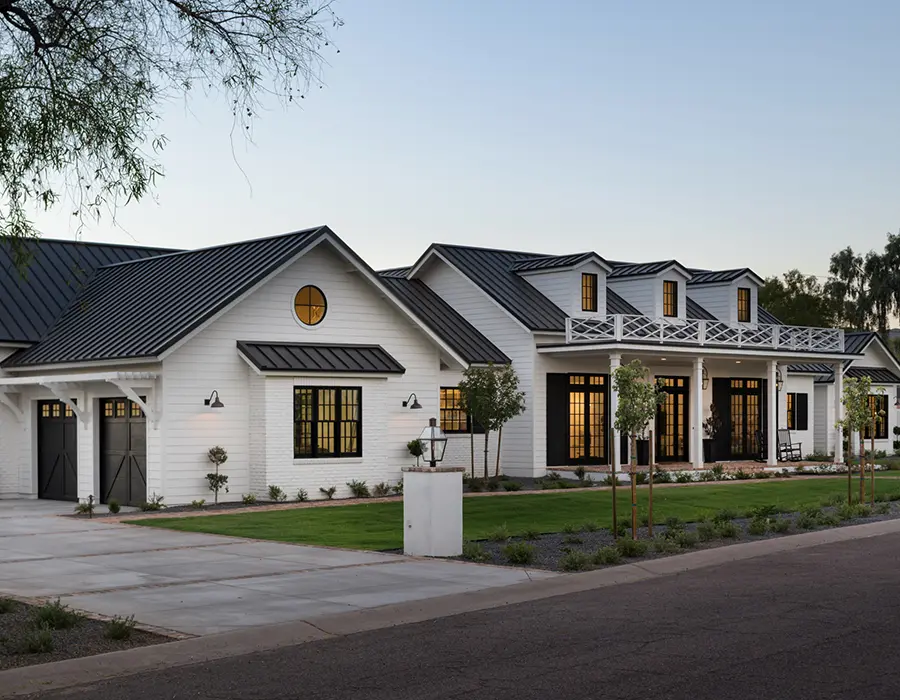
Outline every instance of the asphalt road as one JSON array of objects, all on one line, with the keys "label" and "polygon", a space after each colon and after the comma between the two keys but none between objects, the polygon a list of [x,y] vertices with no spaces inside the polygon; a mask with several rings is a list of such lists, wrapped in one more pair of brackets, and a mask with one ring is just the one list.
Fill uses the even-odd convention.
[{"label": "asphalt road", "polygon": [[405,626],[105,682],[89,688],[42,694],[42,698],[68,698],[89,693],[92,700],[157,700],[173,698],[247,699],[346,699],[423,700],[454,698],[502,700],[596,698],[684,699],[897,700],[900,687],[900,535],[890,535],[779,554],[648,581]]}]

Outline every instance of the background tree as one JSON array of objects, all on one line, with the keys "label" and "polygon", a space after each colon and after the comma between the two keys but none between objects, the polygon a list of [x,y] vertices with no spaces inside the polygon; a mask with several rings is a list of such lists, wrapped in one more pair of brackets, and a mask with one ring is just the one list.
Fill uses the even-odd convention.
[{"label": "background tree", "polygon": [[636,358],[628,364],[617,367],[613,373],[613,387],[618,395],[618,403],[614,421],[615,429],[630,436],[631,452],[630,466],[632,498],[632,537],[637,540],[636,483],[637,449],[637,438],[643,436],[651,420],[655,418],[658,406],[665,400],[665,391],[655,382],[650,380],[650,371]]},{"label": "background tree", "polygon": [[798,269],[792,269],[780,277],[768,277],[759,291],[759,304],[777,317],[783,324],[819,327],[829,327],[833,325],[835,318],[833,306],[817,277],[803,274]]},{"label": "background tree", "polygon": [[320,81],[321,49],[329,44],[328,30],[342,24],[330,9],[331,0],[0,0],[0,239],[7,239],[20,266],[28,262],[27,238],[37,235],[27,215],[31,209],[52,207],[66,193],[74,216],[114,211],[118,205],[145,197],[162,171],[157,159],[167,140],[159,129],[159,110],[164,101],[197,88],[204,93],[224,93],[237,126],[247,133],[264,95],[290,103]]},{"label": "background tree", "polygon": [[866,282],[864,274],[864,260],[862,256],[857,255],[850,246],[831,256],[829,267],[830,276],[824,287],[825,293],[831,300],[835,314],[835,320],[837,324],[850,329],[867,329],[870,314],[867,308],[868,298]]}]

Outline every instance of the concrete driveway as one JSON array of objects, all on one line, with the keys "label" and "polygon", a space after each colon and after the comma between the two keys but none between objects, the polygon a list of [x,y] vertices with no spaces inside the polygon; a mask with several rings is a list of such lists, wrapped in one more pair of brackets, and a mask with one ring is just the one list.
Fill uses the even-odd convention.
[{"label": "concrete driveway", "polygon": [[295,620],[306,620],[347,611],[507,585],[555,575],[547,572],[495,567],[451,561],[418,559],[395,555],[266,542],[58,517],[71,511],[70,505],[43,501],[0,501],[0,595],[60,598],[71,607],[103,615],[133,616],[142,623],[194,636]]}]

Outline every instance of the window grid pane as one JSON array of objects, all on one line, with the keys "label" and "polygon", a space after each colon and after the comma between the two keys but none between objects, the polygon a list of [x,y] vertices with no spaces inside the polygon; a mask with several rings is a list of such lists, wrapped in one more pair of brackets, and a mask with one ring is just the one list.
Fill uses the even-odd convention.
[{"label": "window grid pane", "polygon": [[663,290],[663,312],[665,317],[673,317],[677,316],[678,310],[677,287],[677,282],[668,280],[665,280]]},{"label": "window grid pane", "polygon": [[795,424],[794,407],[794,393],[787,393],[787,429],[794,429]]},{"label": "window grid pane", "polygon": [[294,387],[294,458],[348,457],[361,456],[361,388],[346,388]]},{"label": "window grid pane", "polygon": [[455,387],[446,387],[440,389],[440,423],[441,429],[445,432],[457,433],[468,432],[469,429],[467,413],[461,407],[462,397],[462,393],[460,389]]},{"label": "window grid pane", "polygon": [[595,312],[598,310],[598,290],[597,283],[598,279],[596,274],[590,273],[582,273],[582,311]]},{"label": "window grid pane", "polygon": [[738,314],[738,322],[751,322],[750,297],[750,288],[738,288],[737,292]]}]

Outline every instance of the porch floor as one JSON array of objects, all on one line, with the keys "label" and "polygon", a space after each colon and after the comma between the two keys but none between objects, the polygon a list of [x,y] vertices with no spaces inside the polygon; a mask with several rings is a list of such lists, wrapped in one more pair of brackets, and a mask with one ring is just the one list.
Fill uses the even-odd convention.
[{"label": "porch floor", "polygon": [[[735,460],[733,461],[722,461],[714,463],[723,466],[726,472],[742,471],[752,473],[765,470],[770,467],[765,463],[752,460]],[[687,462],[667,462],[654,464],[654,470],[675,471],[695,471],[693,463]],[[816,466],[823,464],[831,464],[831,462],[820,462],[805,460],[780,462],[775,469],[803,466],[803,467]],[[610,469],[609,465],[598,465],[596,466],[583,466],[586,473],[608,473]],[[572,472],[578,467],[574,466],[565,466],[563,467],[547,467],[548,470],[559,472]],[[622,471],[629,469],[629,464],[622,464]],[[704,465],[703,471],[709,469],[712,465]],[[641,471],[647,466],[640,466]]]}]

